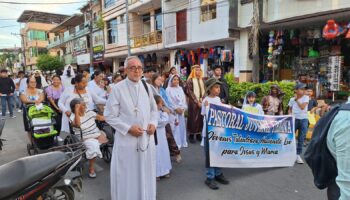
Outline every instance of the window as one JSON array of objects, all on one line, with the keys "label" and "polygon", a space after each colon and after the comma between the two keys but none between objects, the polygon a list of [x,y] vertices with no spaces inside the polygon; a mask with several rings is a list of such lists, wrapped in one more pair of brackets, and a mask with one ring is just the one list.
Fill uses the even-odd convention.
[{"label": "window", "polygon": [[156,20],[155,25],[155,30],[160,31],[162,30],[162,16],[161,9],[159,9],[155,11],[155,22]]},{"label": "window", "polygon": [[124,15],[120,15],[120,24],[126,23],[125,22],[125,15],[123,14]]},{"label": "window", "polygon": [[147,14],[143,15],[142,14],[143,26],[143,34],[149,33],[151,30],[151,24],[150,17],[150,13]]},{"label": "window", "polygon": [[47,40],[47,36],[45,31],[33,30],[29,30],[27,33],[28,41],[38,40],[45,41]]},{"label": "window", "polygon": [[117,20],[115,19],[113,19],[107,22],[107,30],[108,44],[117,43],[117,35],[118,37],[117,30]]},{"label": "window", "polygon": [[39,55],[48,53],[48,50],[45,48],[41,48],[31,47],[30,49],[29,47],[29,51],[30,57],[37,57]]},{"label": "window", "polygon": [[114,5],[116,1],[117,0],[105,0],[104,3],[104,7],[107,8],[108,8]]},{"label": "window", "polygon": [[203,22],[208,21],[214,19],[216,19],[216,9],[217,5],[216,0],[201,0],[201,10],[200,21]]}]

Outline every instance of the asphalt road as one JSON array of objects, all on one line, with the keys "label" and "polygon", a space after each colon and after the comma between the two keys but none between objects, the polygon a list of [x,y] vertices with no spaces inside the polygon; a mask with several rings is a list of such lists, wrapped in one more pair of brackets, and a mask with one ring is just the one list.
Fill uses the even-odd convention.
[{"label": "asphalt road", "polygon": [[[157,182],[157,200],[258,200],[326,200],[326,193],[315,188],[313,184],[313,178],[309,168],[305,165],[296,165],[291,168],[246,169],[225,169],[224,173],[231,183],[226,186],[220,185],[220,189],[216,191],[211,190],[204,185],[205,175],[203,148],[198,143],[182,150],[183,161],[181,164],[173,163],[173,168],[170,179],[163,179]],[[26,145],[28,140],[23,128],[21,113],[17,113],[17,119],[7,119],[2,137],[7,140],[0,154],[0,165],[4,164],[18,158],[27,156]],[[97,161],[97,179],[88,179],[85,172],[83,183],[83,192],[75,194],[78,200],[110,200],[109,165],[102,160]]]}]

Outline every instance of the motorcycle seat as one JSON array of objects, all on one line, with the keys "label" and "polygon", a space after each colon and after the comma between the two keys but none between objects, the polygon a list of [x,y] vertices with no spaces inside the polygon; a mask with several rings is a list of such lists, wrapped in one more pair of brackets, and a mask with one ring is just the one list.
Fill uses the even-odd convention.
[{"label": "motorcycle seat", "polygon": [[48,175],[55,170],[58,166],[69,158],[65,153],[61,152],[48,152],[50,153],[41,154],[33,156],[21,158],[17,160],[11,162],[0,166],[0,199],[8,198],[15,193],[23,190],[33,184],[37,181],[43,178]]}]

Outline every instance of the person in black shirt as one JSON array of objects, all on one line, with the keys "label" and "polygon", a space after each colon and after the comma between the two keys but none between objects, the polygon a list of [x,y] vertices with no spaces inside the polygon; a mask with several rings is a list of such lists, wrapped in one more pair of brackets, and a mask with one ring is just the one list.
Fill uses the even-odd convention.
[{"label": "person in black shirt", "polygon": [[15,85],[12,79],[8,77],[8,72],[6,69],[2,69],[1,71],[0,80],[0,94],[2,110],[2,117],[4,118],[6,115],[6,106],[8,106],[10,114],[10,118],[15,118],[16,116],[15,117],[13,113],[14,103],[14,99]]},{"label": "person in black shirt", "polygon": [[226,81],[222,76],[222,70],[221,66],[217,65],[214,65],[213,68],[213,77],[220,81],[222,83],[221,85],[219,97],[220,97],[222,103],[227,104],[229,103],[229,89],[228,85]]},{"label": "person in black shirt", "polygon": [[309,96],[308,112],[309,111],[313,113],[315,113],[317,108],[318,108],[318,104],[316,99],[313,97],[313,93],[314,93],[312,88],[307,88],[306,91],[306,95]]}]

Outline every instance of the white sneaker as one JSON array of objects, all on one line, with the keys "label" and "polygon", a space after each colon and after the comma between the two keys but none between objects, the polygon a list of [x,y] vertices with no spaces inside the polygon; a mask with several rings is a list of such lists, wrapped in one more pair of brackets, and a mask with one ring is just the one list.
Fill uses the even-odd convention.
[{"label": "white sneaker", "polygon": [[297,155],[296,163],[300,164],[304,164],[304,162],[300,155]]},{"label": "white sneaker", "polygon": [[59,142],[63,142],[64,140],[62,137],[58,136],[57,135],[57,139]]},{"label": "white sneaker", "polygon": [[18,109],[19,114],[21,112],[23,111],[20,109]]},{"label": "white sneaker", "polygon": [[12,119],[17,118],[15,117],[17,116],[13,115],[9,117]]}]

